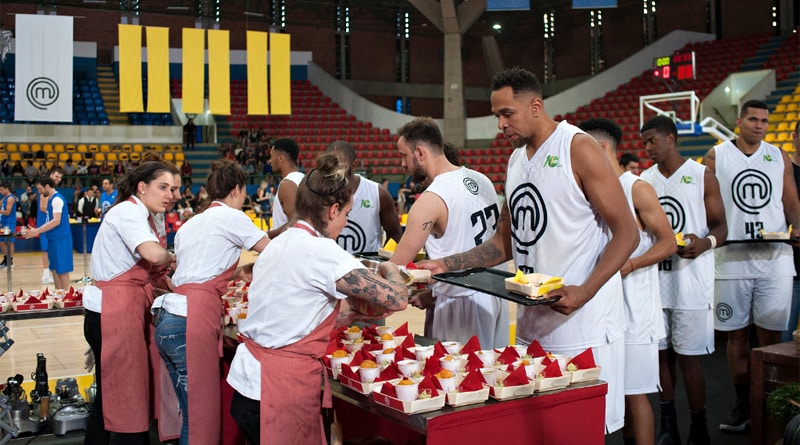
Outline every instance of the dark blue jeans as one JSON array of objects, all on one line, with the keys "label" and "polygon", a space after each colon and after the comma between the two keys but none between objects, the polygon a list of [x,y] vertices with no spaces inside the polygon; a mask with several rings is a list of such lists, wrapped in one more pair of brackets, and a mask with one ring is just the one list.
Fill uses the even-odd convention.
[{"label": "dark blue jeans", "polygon": [[156,324],[155,337],[156,345],[169,373],[170,377],[175,388],[182,416],[182,424],[180,436],[180,445],[189,445],[188,425],[188,385],[186,355],[186,318],[174,315],[162,309],[156,309],[157,312],[154,317],[154,324]]}]

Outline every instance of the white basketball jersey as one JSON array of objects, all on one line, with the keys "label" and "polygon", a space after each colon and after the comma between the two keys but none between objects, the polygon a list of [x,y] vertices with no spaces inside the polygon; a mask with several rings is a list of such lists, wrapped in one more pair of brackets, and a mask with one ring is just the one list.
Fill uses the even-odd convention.
[{"label": "white basketball jersey", "polygon": [[[765,142],[750,156],[745,155],[730,140],[716,146],[716,175],[719,181],[726,214],[729,240],[740,240],[759,239],[761,229],[767,232],[786,232],[787,225],[782,202],[783,190],[784,160],[780,149]],[[731,244],[716,250],[716,277],[721,279],[748,278],[759,278],[767,276],[794,276],[792,249],[785,243],[766,243],[762,244]]]},{"label": "white basketball jersey", "polygon": [[[536,272],[563,277],[567,285],[581,285],[594,269],[608,242],[604,222],[576,183],[572,169],[570,148],[573,137],[582,131],[563,120],[529,160],[524,146],[512,152],[509,162],[506,189],[512,229],[512,253],[516,266],[527,273]],[[517,314],[517,338],[523,345],[538,339],[545,349],[554,351],[599,346],[621,337],[625,327],[622,288],[619,274],[614,274],[587,304],[569,317],[554,311],[545,305],[519,306]]]},{"label": "white basketball jersey", "polygon": [[[282,226],[288,222],[288,218],[282,207],[282,206],[278,198],[280,190],[280,184],[279,184],[273,204],[273,222],[272,227],[277,228]],[[298,186],[305,175],[297,170],[288,174],[281,182],[284,180],[289,180],[293,182]]]},{"label": "white basketball jersey", "polygon": [[[430,235],[424,244],[429,258],[442,258],[449,255],[464,252],[486,241],[494,235],[499,218],[499,207],[495,190],[491,181],[484,174],[462,167],[456,170],[436,176],[426,191],[438,195],[446,204],[448,211],[448,218],[443,236],[439,238]],[[468,296],[477,293],[472,290],[439,282],[431,286],[435,295],[460,296]]]},{"label": "white basketball jersey", "polygon": [[350,253],[377,252],[382,243],[382,229],[380,218],[379,184],[366,178],[359,176],[360,180],[359,185],[353,197],[353,206],[347,218],[347,224],[337,238],[338,245]]},{"label": "white basketball jersey", "polygon": [[[642,173],[641,177],[653,186],[659,198],[660,203],[670,222],[674,233],[693,234],[701,238],[707,236],[708,232],[704,195],[705,191],[704,178],[706,167],[693,160],[687,160],[668,178],[664,177],[656,164]],[[659,279],[662,307],[672,309],[697,310],[710,308],[713,300],[714,281],[713,277],[714,257],[712,251],[706,251],[694,259],[684,259],[675,254],[659,263]]]},{"label": "white basketball jersey", "polygon": [[[627,344],[651,344],[666,336],[661,305],[658,274],[658,266],[654,265],[640,268],[622,278],[624,297],[626,321],[626,327],[625,340]],[[641,179],[629,171],[619,177],[632,214],[636,215],[632,194],[633,184]],[[655,239],[647,230],[639,230],[640,240],[639,244],[630,257],[635,258],[641,256],[653,246]]]}]

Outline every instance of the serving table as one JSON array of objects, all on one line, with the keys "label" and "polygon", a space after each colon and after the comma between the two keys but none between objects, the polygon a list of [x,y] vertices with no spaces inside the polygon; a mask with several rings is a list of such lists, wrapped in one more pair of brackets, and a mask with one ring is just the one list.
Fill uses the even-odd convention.
[{"label": "serving table", "polygon": [[[440,410],[412,415],[407,415],[374,402],[371,396],[362,394],[330,379],[333,396],[333,404],[346,440],[379,436],[395,443],[416,444],[488,443],[496,441],[514,441],[519,443],[556,445],[561,444],[604,444],[605,397],[608,385],[602,381],[573,385],[563,390],[535,394],[531,397],[501,402],[491,399],[483,403],[454,408],[447,406]],[[223,445],[244,444],[244,439],[229,414],[233,390],[223,379],[222,400],[223,426]],[[235,325],[225,328],[223,370],[226,375],[238,344]]]}]

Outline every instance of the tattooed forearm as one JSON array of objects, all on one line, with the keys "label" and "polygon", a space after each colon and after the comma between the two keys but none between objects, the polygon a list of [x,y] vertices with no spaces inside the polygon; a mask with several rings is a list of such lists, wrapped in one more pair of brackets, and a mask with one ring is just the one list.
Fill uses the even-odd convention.
[{"label": "tattooed forearm", "polygon": [[364,269],[358,269],[349,273],[337,282],[337,290],[342,293],[386,308],[392,310],[400,310],[404,309],[407,303],[407,290],[402,276],[396,271],[390,271],[387,275],[386,281],[382,280],[372,273]]},{"label": "tattooed forearm", "polygon": [[480,245],[466,252],[450,256],[443,259],[443,261],[448,270],[453,271],[485,266],[493,266],[505,260],[502,252],[491,243],[487,242]]}]

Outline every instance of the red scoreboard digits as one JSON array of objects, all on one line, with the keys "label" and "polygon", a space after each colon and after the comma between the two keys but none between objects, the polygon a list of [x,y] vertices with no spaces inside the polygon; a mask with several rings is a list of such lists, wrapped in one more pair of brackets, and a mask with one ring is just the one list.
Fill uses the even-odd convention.
[{"label": "red scoreboard digits", "polygon": [[672,55],[664,56],[654,59],[654,66],[653,75],[657,78],[678,80],[695,79],[695,62],[694,51],[687,53],[676,53]]}]

